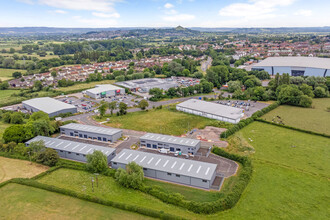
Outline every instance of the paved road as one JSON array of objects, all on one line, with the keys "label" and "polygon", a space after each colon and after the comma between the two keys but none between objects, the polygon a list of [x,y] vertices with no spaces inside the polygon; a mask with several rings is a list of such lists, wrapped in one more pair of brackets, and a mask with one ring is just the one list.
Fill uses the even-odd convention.
[{"label": "paved road", "polygon": [[205,61],[201,63],[201,69],[203,72],[207,72],[205,71],[212,65],[212,61],[213,61],[211,57],[207,57],[209,58]]}]

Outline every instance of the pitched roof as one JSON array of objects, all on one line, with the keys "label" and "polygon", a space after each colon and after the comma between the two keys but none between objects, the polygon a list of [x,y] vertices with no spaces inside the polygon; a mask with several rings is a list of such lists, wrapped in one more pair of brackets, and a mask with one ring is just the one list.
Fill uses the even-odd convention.
[{"label": "pitched roof", "polygon": [[148,133],[140,137],[140,140],[148,140],[153,141],[170,143],[183,146],[193,147],[200,143],[200,140],[193,139],[180,137],[165,135],[152,133]]},{"label": "pitched roof", "polygon": [[121,131],[120,129],[108,128],[97,126],[86,125],[82,124],[75,123],[71,123],[62,126],[59,128],[67,129],[71,129],[73,130],[87,132],[99,134],[113,135]]},{"label": "pitched roof", "polygon": [[269,57],[254,65],[254,67],[275,66],[283,66],[302,67],[318,68],[325,69],[330,69],[330,58],[309,57]]},{"label": "pitched roof", "polygon": [[69,109],[76,108],[74,105],[68,104],[52,98],[48,97],[42,97],[40,98],[36,98],[24,101],[22,103],[30,106],[44,112],[48,114],[50,114],[54,112],[60,111],[64,109]]}]

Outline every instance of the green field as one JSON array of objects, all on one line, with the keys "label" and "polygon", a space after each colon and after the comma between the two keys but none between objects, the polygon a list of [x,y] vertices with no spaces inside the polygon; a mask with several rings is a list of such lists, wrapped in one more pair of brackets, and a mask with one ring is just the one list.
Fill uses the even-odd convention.
[{"label": "green field", "polygon": [[0,122],[0,141],[2,138],[2,136],[5,129],[11,125],[6,123],[5,123],[1,121]]},{"label": "green field", "polygon": [[17,71],[22,73],[23,75],[26,71],[27,70],[13,69],[6,69],[0,68],[0,80],[8,80],[13,78],[12,75],[12,73]]},{"label": "green field", "polygon": [[330,177],[330,143],[329,138],[308,134],[259,122],[254,122],[241,131],[246,140],[255,148],[255,154],[251,155],[253,159],[265,161],[287,167],[293,169],[298,169],[298,170],[315,174],[319,174]]},{"label": "green field", "polygon": [[168,193],[178,193],[182,194],[185,198],[185,199],[194,201],[199,202],[208,202],[217,200],[221,195],[219,192],[213,191],[208,191],[199,189],[176,184],[165,182],[149,179],[145,179],[145,184],[148,186],[156,186],[161,187],[161,190]]},{"label": "green field", "polygon": [[116,81],[114,80],[104,80],[102,81],[92,82],[88,83],[84,83],[76,84],[72,86],[66,87],[61,87],[57,89],[57,90],[65,92],[68,92],[76,90],[81,90],[81,91],[86,89],[93,88],[96,86],[94,85],[105,84],[112,84]]},{"label": "green field", "polygon": [[[144,111],[129,113],[127,115],[119,116],[115,116],[110,118],[110,122],[105,124],[111,127],[121,128],[128,129],[158,133],[174,135],[181,135],[194,128],[203,128],[207,125],[216,120],[214,120],[203,117],[185,113],[174,110],[170,110],[165,107],[160,110],[149,110],[148,112]],[[98,120],[101,121],[105,121],[106,118]]]},{"label": "green field", "polygon": [[148,217],[107,206],[97,204],[81,200],[55,193],[31,187],[15,184],[8,184],[0,189],[0,204],[1,210],[0,215],[0,219],[68,219],[128,219],[126,220],[135,219],[150,219]]},{"label": "green field", "polygon": [[263,116],[262,118],[271,122],[273,118],[277,116],[280,116],[284,124],[287,125],[299,128],[316,132],[330,134],[330,112],[325,111],[330,105],[330,98],[313,99],[312,108],[306,108],[284,105],[282,105],[268,113]]}]

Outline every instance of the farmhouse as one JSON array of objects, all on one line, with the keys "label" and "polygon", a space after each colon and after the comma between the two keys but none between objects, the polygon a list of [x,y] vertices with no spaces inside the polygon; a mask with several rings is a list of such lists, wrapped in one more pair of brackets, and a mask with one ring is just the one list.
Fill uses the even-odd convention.
[{"label": "farmhouse", "polygon": [[107,142],[114,142],[118,140],[118,139],[122,137],[122,130],[110,128],[101,127],[97,126],[86,125],[74,123],[71,123],[60,127],[60,133],[64,135],[76,137],[90,139]]},{"label": "farmhouse", "polygon": [[191,99],[176,105],[176,110],[181,111],[205,117],[235,124],[239,122],[240,120],[244,115],[243,110],[238,108],[233,107],[205,101],[195,99]]},{"label": "farmhouse", "polygon": [[124,87],[129,89],[134,92],[138,91],[141,92],[149,92],[150,89],[155,88],[159,88],[164,90],[168,90],[170,88],[177,87],[179,86],[178,83],[170,79],[150,78],[144,78],[146,79],[129,80],[131,81],[117,82],[116,84]]},{"label": "farmhouse", "polygon": [[86,162],[87,160],[86,156],[87,154],[91,154],[96,150],[100,151],[105,155],[106,155],[108,163],[109,164],[111,159],[116,156],[115,149],[111,148],[94,145],[64,140],[60,139],[41,136],[38,136],[26,142],[26,146],[28,146],[33,142],[43,140],[45,144],[46,148],[51,148],[55,150],[56,150],[60,157],[65,159],[69,159],[81,162]]},{"label": "farmhouse", "polygon": [[264,60],[256,64],[252,68],[252,70],[262,70],[266,71],[271,75],[276,75],[278,72],[281,76],[283,73],[287,73],[293,76],[319,76],[323,77],[330,76],[330,58],[306,57],[269,57]]},{"label": "farmhouse", "polygon": [[125,89],[109,84],[105,84],[103,85],[96,85],[96,87],[92,89],[89,89],[85,91],[86,95],[90,96],[90,97],[95,99],[99,99],[107,97],[113,97],[113,96],[125,94]]},{"label": "farmhouse", "polygon": [[46,113],[51,117],[56,116],[62,113],[77,113],[77,109],[78,108],[73,105],[65,103],[49,97],[44,97],[40,98],[36,98],[25,101],[22,102],[23,108],[24,108],[31,112],[35,112],[42,111]]},{"label": "farmhouse", "polygon": [[149,148],[158,149],[162,148],[169,149],[169,151],[174,152],[178,151],[182,153],[183,154],[188,154],[195,155],[199,149],[201,145],[201,141],[200,140],[185,138],[166,135],[150,133],[148,133],[140,137],[140,146]]},{"label": "farmhouse", "polygon": [[131,162],[134,162],[143,167],[144,174],[145,176],[172,182],[183,184],[190,186],[198,187],[208,189],[211,187],[214,180],[216,176],[216,172],[217,164],[213,164],[209,163],[191,160],[183,159],[175,157],[161,155],[149,153],[133,150],[124,149],[114,158],[112,159],[111,164],[112,168],[116,169],[121,168],[125,169],[127,164]]}]

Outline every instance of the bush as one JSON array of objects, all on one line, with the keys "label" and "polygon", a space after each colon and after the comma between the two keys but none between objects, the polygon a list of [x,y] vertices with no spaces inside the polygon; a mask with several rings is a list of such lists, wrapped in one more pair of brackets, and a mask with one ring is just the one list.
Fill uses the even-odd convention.
[{"label": "bush", "polygon": [[96,173],[101,173],[105,172],[108,167],[107,159],[106,155],[105,155],[100,151],[95,150],[92,154],[89,154],[85,157],[87,157],[87,160],[86,169],[91,172]]},{"label": "bush", "polygon": [[117,169],[115,176],[116,181],[121,185],[128,188],[139,189],[143,186],[143,183],[144,175],[142,167],[138,165],[134,162],[130,162],[130,163],[126,165],[126,170],[125,170],[121,168]]},{"label": "bush", "polygon": [[59,160],[59,156],[57,152],[54,149],[48,148],[43,151],[37,154],[36,158],[36,162],[39,163],[41,163],[48,166],[55,166]]},{"label": "bush", "polygon": [[329,91],[327,91],[322,87],[318,86],[320,87],[316,87],[314,91],[314,94],[316,98],[323,98],[328,96],[329,95],[328,92]]}]

